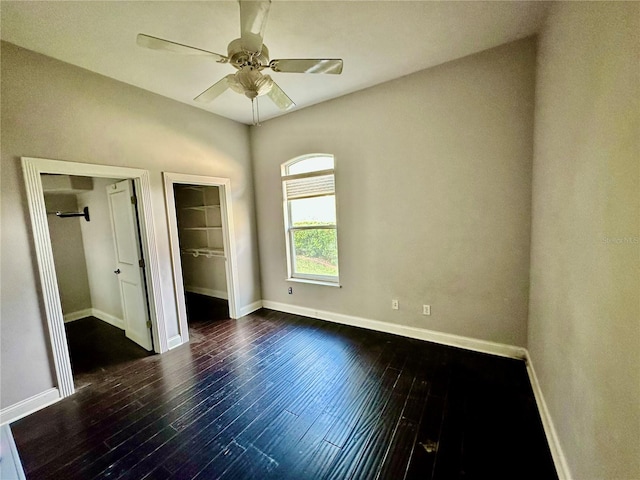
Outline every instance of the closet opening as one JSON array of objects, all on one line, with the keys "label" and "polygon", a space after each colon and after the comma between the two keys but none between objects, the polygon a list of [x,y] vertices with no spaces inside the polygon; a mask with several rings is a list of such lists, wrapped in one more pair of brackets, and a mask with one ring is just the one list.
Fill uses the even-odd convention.
[{"label": "closet opening", "polygon": [[226,260],[222,230],[222,217],[219,187],[207,185],[188,185],[174,184],[174,191],[178,230],[178,237],[186,307],[187,321],[189,325],[199,322],[211,321],[229,318],[228,294],[225,264]]},{"label": "closet opening", "polygon": [[170,339],[169,348],[188,342],[189,325],[237,317],[238,286],[231,203],[230,180],[225,178],[169,173],[164,173],[165,191],[168,218],[175,291],[180,328],[180,338]]},{"label": "closet opening", "polygon": [[[62,275],[68,273],[63,266],[58,267],[54,258],[50,228],[51,224],[65,232],[70,224],[56,223],[77,220],[95,225],[97,221],[115,222],[118,227],[111,230],[116,242],[123,240],[119,246],[111,245],[106,251],[118,249],[114,254],[117,264],[99,265],[100,272],[119,279],[124,330],[127,338],[138,344],[146,351],[165,352],[170,348],[160,285],[161,281],[153,215],[151,208],[151,188],[149,171],[125,167],[80,163],[22,156],[21,160],[32,229],[43,303],[55,371],[57,395],[62,398],[72,395],[75,389],[64,315],[67,314],[67,324],[73,317],[82,318],[89,313],[93,316],[102,308],[93,304],[87,308],[81,308],[72,302],[63,310],[59,285]],[[80,189],[71,178],[76,180],[91,177],[93,183],[92,190],[99,182],[108,182],[101,194],[114,194],[109,201],[102,202],[102,212],[85,204],[76,196],[76,203],[64,208],[66,212],[45,204],[45,190],[52,194],[60,186],[56,181],[64,180],[62,190]],[[98,260],[106,259],[102,251],[92,251]],[[70,277],[75,289],[79,284],[79,277]],[[81,254],[79,247],[71,250],[73,257]],[[54,185],[45,186],[46,179],[53,179]],[[48,219],[48,207],[56,211]],[[126,242],[126,237],[133,238],[135,243]],[[98,282],[96,292],[103,293]],[[126,222],[129,226],[125,231],[121,228]],[[55,215],[57,211],[71,215]]]},{"label": "closet opening", "polygon": [[75,388],[79,389],[97,381],[108,372],[125,367],[132,361],[153,354],[153,344],[145,274],[142,267],[144,260],[140,239],[140,228],[134,184],[131,180],[54,174],[41,174],[41,181],[66,337]]}]

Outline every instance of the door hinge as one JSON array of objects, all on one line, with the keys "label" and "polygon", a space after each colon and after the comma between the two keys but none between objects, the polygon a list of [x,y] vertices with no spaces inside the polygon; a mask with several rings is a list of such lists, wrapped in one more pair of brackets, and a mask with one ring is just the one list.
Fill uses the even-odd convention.
[{"label": "door hinge", "polygon": [[131,197],[131,202],[133,205],[137,205],[137,199],[135,195],[134,195],[132,196]]},{"label": "door hinge", "polygon": [[149,320],[146,322],[147,328],[151,329],[152,326],[152,322]]},{"label": "door hinge", "polygon": [[140,259],[139,262],[139,267],[141,268],[145,268],[145,264],[144,259]]}]

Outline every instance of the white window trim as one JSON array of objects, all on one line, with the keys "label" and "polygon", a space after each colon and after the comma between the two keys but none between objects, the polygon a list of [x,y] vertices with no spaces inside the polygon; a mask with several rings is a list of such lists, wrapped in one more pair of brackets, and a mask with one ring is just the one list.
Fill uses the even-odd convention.
[{"label": "white window trim", "polygon": [[[328,225],[306,226],[292,227],[291,212],[289,205],[289,200],[287,196],[286,181],[301,178],[306,178],[331,174],[335,177],[335,156],[328,154],[315,153],[297,157],[286,162],[281,165],[281,178],[283,193],[283,206],[284,218],[285,240],[287,263],[287,281],[325,286],[340,287],[341,289],[339,271],[337,276],[302,274],[304,273],[295,273],[294,244],[292,238],[293,232],[297,230],[326,229],[332,229],[337,232],[338,227],[336,206],[336,223]],[[298,162],[318,156],[331,156],[334,161],[334,168],[296,174],[287,174],[288,167]],[[312,195],[305,197],[298,198],[312,198],[326,196],[334,196],[337,206],[337,196],[335,191],[331,194]]]},{"label": "white window trim", "polygon": [[342,288],[342,285],[333,281],[330,282],[326,281],[307,279],[295,277],[290,277],[285,279],[285,281],[297,283],[310,284],[316,285],[333,287]]}]

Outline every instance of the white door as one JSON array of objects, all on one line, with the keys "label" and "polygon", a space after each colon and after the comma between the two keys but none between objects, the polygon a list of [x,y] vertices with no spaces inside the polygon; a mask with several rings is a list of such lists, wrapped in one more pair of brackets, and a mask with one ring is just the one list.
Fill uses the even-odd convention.
[{"label": "white door", "polygon": [[125,333],[127,337],[147,350],[152,350],[151,335],[141,261],[139,240],[130,180],[125,180],[107,187],[112,227],[115,246],[116,262],[114,270],[119,282],[124,317]]}]

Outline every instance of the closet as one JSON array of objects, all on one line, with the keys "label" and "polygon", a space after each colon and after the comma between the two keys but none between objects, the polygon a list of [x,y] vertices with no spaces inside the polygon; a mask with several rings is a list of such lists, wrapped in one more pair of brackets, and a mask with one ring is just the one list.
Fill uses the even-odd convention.
[{"label": "closet", "polygon": [[[131,200],[133,191],[129,180],[110,178],[41,174],[44,201],[46,209],[48,230],[64,324],[65,341],[70,359],[74,388],[79,389],[94,382],[117,365],[150,355],[152,347],[147,315],[146,290],[141,283],[139,247],[135,235],[126,235],[137,230],[135,207]],[[134,257],[127,257],[132,251]]]},{"label": "closet", "polygon": [[226,259],[223,238],[221,205],[219,188],[215,186],[208,186],[176,184],[174,190],[183,280],[187,305],[187,316],[189,321],[196,319],[207,319],[228,318],[228,297],[225,265]]}]

